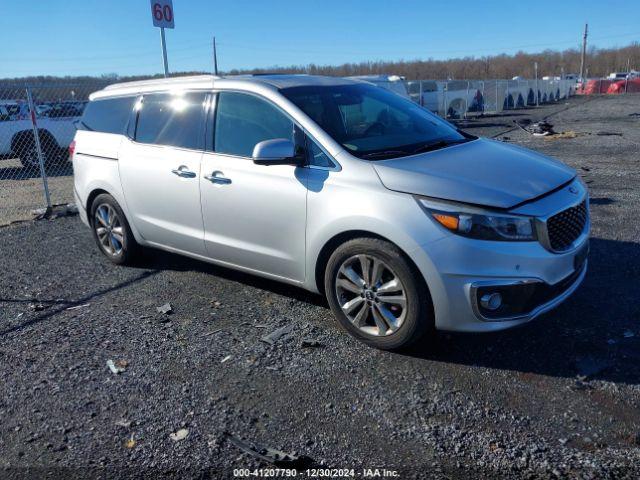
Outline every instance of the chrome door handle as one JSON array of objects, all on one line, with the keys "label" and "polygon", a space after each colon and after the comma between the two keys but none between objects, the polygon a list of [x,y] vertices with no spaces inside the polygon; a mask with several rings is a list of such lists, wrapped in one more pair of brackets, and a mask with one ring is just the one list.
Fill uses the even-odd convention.
[{"label": "chrome door handle", "polygon": [[210,175],[205,175],[204,178],[212,182],[212,183],[221,184],[230,184],[232,183],[231,179],[227,178],[223,176],[223,172],[219,171],[215,171]]},{"label": "chrome door handle", "polygon": [[185,165],[181,165],[176,169],[171,170],[172,173],[180,177],[185,178],[194,178],[196,177],[196,173],[187,169],[189,168]]}]

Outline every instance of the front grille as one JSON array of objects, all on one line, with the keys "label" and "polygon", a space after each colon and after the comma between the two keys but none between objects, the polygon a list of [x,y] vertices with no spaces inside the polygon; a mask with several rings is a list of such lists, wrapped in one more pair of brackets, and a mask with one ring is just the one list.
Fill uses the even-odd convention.
[{"label": "front grille", "polygon": [[549,244],[552,250],[557,251],[561,251],[566,250],[571,247],[573,243],[584,231],[588,216],[586,200],[578,205],[565,210],[551,217],[547,221],[547,229]]}]

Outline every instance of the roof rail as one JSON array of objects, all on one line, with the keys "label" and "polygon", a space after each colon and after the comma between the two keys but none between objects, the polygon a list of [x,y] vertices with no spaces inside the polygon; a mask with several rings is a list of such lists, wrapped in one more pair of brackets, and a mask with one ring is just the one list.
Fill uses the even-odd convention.
[{"label": "roof rail", "polygon": [[144,87],[158,85],[162,85],[181,84],[195,82],[193,83],[209,80],[214,80],[222,77],[211,75],[196,75],[192,76],[174,77],[167,78],[151,79],[127,82],[117,83],[106,86],[103,90],[115,90],[134,87]]},{"label": "roof rail", "polygon": [[307,75],[309,74],[303,73],[293,73],[273,72],[264,72],[260,73],[253,73],[249,75],[252,76],[300,76]]}]

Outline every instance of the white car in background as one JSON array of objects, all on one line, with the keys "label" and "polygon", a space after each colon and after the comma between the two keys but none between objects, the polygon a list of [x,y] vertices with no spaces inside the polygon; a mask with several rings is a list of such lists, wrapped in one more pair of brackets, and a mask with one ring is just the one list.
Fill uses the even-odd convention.
[{"label": "white car in background", "polygon": [[481,108],[483,100],[481,92],[474,86],[474,82],[470,81],[454,80],[445,81],[427,80],[410,82],[410,97],[415,101],[425,108],[440,115],[452,118],[459,118],[463,115],[465,111],[475,111]]},{"label": "white car in background", "polygon": [[[33,132],[33,128],[29,106],[25,102],[11,101],[0,103],[0,158],[8,159],[19,158],[23,167],[29,169],[39,169],[39,158]],[[36,120],[44,163],[51,164],[66,162],[68,158],[68,148],[76,132],[76,124],[82,112],[78,109],[65,111],[74,115],[68,116],[62,115],[50,118],[36,114]],[[2,112],[7,111],[6,117]]]},{"label": "white car in background", "polygon": [[405,98],[410,98],[405,82],[405,77],[394,75],[365,75],[361,76],[355,76],[345,77],[347,78],[366,81],[375,85],[393,92]]}]

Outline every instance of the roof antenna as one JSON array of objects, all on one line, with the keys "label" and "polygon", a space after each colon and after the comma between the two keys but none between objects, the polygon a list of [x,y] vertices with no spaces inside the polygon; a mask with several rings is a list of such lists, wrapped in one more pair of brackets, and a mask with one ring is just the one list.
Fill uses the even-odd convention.
[{"label": "roof antenna", "polygon": [[214,75],[217,76],[218,76],[217,54],[216,41],[216,39],[214,35],[213,40],[213,53],[214,71]]}]

